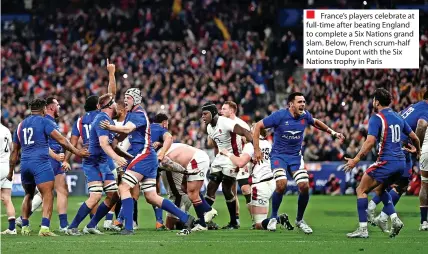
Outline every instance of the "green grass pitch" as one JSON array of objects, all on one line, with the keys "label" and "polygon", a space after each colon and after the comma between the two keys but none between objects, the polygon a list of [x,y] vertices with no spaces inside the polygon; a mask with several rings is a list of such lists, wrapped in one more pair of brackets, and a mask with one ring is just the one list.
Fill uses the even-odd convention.
[{"label": "green grass pitch", "polygon": [[[357,228],[356,196],[342,196],[338,197],[322,196],[312,196],[305,215],[305,219],[315,232],[311,235],[306,235],[296,229],[292,232],[282,228],[274,232],[250,230],[251,220],[245,206],[244,198],[240,195],[241,213],[241,229],[230,231],[222,230],[193,233],[187,236],[176,236],[175,231],[163,232],[154,231],[155,222],[153,210],[142,198],[139,203],[139,219],[140,229],[132,236],[113,235],[109,232],[102,236],[88,235],[78,237],[64,236],[53,238],[45,238],[37,236],[41,217],[40,209],[33,214],[30,221],[33,235],[25,237],[20,235],[20,229],[17,236],[1,236],[1,253],[132,253],[200,253],[204,254],[215,253],[229,254],[242,253],[378,253],[424,253],[423,246],[428,243],[428,232],[418,232],[419,223],[419,200],[415,197],[403,197],[396,208],[405,225],[400,234],[394,239],[390,239],[388,235],[383,233],[376,227],[369,226],[370,239],[347,239],[345,234]],[[218,196],[214,206],[220,214],[215,220],[221,227],[228,222],[228,215],[223,196]],[[294,220],[296,214],[297,202],[297,196],[285,196],[280,211],[285,212]],[[70,197],[69,204],[68,218],[70,223],[76,213],[80,203],[85,200],[85,197]],[[57,233],[59,222],[54,203],[54,209],[51,226]],[[7,229],[7,216],[2,205],[1,220],[1,230]],[[15,206],[19,212],[22,198],[13,198]],[[80,228],[84,227],[89,219],[85,219]],[[103,226],[101,221],[98,226]],[[382,206],[378,206],[379,212]],[[192,207],[191,212],[195,214]]]}]

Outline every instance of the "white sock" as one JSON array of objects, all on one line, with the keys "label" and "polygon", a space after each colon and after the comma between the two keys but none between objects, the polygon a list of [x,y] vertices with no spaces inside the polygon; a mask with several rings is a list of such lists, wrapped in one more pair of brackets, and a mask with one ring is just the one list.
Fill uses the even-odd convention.
[{"label": "white sock", "polygon": [[396,213],[394,213],[390,215],[391,220],[392,220],[398,217]]},{"label": "white sock", "polygon": [[33,212],[37,209],[39,208],[42,203],[42,198],[40,193],[36,193],[38,194],[34,195],[32,202],[32,206],[31,211]]},{"label": "white sock", "polygon": [[367,222],[361,222],[359,223],[360,227],[361,228],[367,228]]},{"label": "white sock", "polygon": [[380,214],[380,219],[383,220],[387,220],[389,216],[385,213],[382,211]]},{"label": "white sock", "polygon": [[375,210],[377,205],[376,204],[376,203],[371,200],[368,205],[368,210]]}]

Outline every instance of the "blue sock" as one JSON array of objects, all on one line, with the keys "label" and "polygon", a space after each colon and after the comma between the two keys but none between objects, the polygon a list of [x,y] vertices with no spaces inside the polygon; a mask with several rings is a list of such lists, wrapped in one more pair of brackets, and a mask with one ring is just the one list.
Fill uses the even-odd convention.
[{"label": "blue sock", "polygon": [[113,220],[113,218],[114,212],[109,211],[107,214],[105,219],[108,220]]},{"label": "blue sock", "polygon": [[60,226],[62,228],[64,228],[68,226],[67,214],[59,214]]},{"label": "blue sock", "polygon": [[152,206],[155,214],[156,221],[162,224],[163,224],[163,216],[162,209],[154,205]]},{"label": "blue sock", "polygon": [[69,229],[76,228],[79,226],[79,225],[86,217],[90,212],[91,210],[92,209],[88,207],[85,202],[84,202],[79,209],[71,224],[69,225]]},{"label": "blue sock", "polygon": [[359,219],[359,222],[367,222],[367,214],[366,210],[368,209],[368,199],[366,198],[358,198],[357,201],[357,207]]},{"label": "blue sock", "polygon": [[91,220],[94,216],[95,215],[91,213],[89,215]]},{"label": "blue sock", "polygon": [[50,220],[47,218],[43,217],[42,219],[41,226],[44,226],[49,228],[50,226]]},{"label": "blue sock", "polygon": [[393,190],[392,189],[389,193],[390,195],[394,206],[396,206],[396,205],[400,199],[401,196],[396,192]]},{"label": "blue sock", "polygon": [[300,193],[298,199],[298,207],[296,220],[299,221],[301,221],[303,218],[304,213],[308,203],[309,199],[309,193],[306,194]]},{"label": "blue sock", "polygon": [[12,217],[8,219],[9,225],[8,229],[10,230],[14,230],[15,228],[15,219],[16,218]]},{"label": "blue sock", "polygon": [[123,206],[122,204],[119,212],[119,213],[117,217],[117,220],[121,223],[123,223],[124,219],[123,210]]},{"label": "blue sock", "polygon": [[128,230],[133,231],[133,218],[134,204],[134,200],[131,198],[122,199],[123,216],[125,221],[125,229]]},{"label": "blue sock", "polygon": [[162,204],[161,208],[166,211],[174,215],[179,218],[181,222],[186,223],[189,218],[189,215],[182,211],[169,200],[165,199],[164,198]]},{"label": "blue sock", "polygon": [[95,228],[99,221],[110,211],[110,207],[109,207],[104,203],[106,202],[102,202],[97,209],[97,210],[95,214],[87,226],[89,228]]},{"label": "blue sock", "polygon": [[22,219],[22,226],[28,226],[29,224],[29,220],[27,219]]},{"label": "blue sock", "polygon": [[276,191],[274,191],[272,197],[272,211],[270,219],[271,218],[277,218],[278,216],[278,211],[282,201],[283,197],[283,193],[279,193]]},{"label": "blue sock", "polygon": [[372,199],[372,200],[376,205],[380,203],[381,201],[380,197],[377,195],[375,195]]},{"label": "blue sock", "polygon": [[392,202],[392,199],[389,193],[385,191],[380,197],[384,205],[383,209],[382,211],[389,216],[394,213],[395,213],[395,208]]},{"label": "blue sock", "polygon": [[204,212],[207,212],[212,210],[212,207],[208,204],[206,200],[200,192],[200,198],[201,198],[204,209]]},{"label": "blue sock", "polygon": [[202,200],[200,200],[194,203],[193,204],[195,211],[199,219],[199,223],[201,226],[206,227],[206,223],[204,217],[204,213],[205,213],[203,205]]},{"label": "blue sock", "polygon": [[428,209],[428,207],[420,207],[421,223],[421,224],[425,221],[427,221]]}]

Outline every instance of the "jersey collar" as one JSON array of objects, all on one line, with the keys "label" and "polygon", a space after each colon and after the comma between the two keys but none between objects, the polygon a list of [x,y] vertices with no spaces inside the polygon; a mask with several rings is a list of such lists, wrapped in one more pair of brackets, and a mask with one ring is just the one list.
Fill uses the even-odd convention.
[{"label": "jersey collar", "polygon": [[45,118],[46,118],[50,120],[55,121],[55,119],[51,116],[47,114],[46,113]]},{"label": "jersey collar", "polygon": [[138,106],[134,108],[133,108],[131,112],[143,112],[144,111],[141,105]]}]

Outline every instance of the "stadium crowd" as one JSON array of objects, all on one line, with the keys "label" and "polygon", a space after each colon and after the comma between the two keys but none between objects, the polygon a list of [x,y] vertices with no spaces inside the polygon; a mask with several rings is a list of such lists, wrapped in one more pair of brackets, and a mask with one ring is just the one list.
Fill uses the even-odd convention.
[{"label": "stadium crowd", "polygon": [[[245,121],[257,121],[286,104],[278,105],[275,101],[274,73],[279,68],[294,68],[302,65],[299,54],[302,50],[299,38],[291,31],[280,36],[271,32],[270,26],[274,21],[269,19],[269,11],[264,11],[262,22],[254,23],[259,7],[246,4],[244,9],[239,4],[226,8],[223,1],[183,1],[182,7],[176,11],[172,5],[162,9],[155,6],[139,5],[140,1],[122,1],[117,7],[104,5],[81,8],[66,6],[59,9],[41,11],[42,7],[34,8],[36,13],[29,23],[13,22],[4,27],[1,46],[2,116],[5,125],[12,129],[29,113],[27,103],[31,97],[56,95],[62,110],[59,120],[60,130],[65,134],[70,133],[72,124],[83,112],[84,99],[92,93],[100,95],[106,92],[108,77],[105,67],[107,57],[117,66],[118,97],[123,97],[124,91],[132,86],[141,88],[145,96],[143,104],[151,116],[163,110],[171,117],[170,130],[176,140],[201,148],[206,148],[206,137],[202,132],[200,107],[207,99],[216,102],[219,107],[226,99],[239,103],[239,114]],[[365,139],[369,114],[371,110],[371,95],[376,87],[385,87],[394,94],[394,109],[399,110],[421,99],[423,87],[428,85],[428,29],[421,24],[420,51],[420,70],[306,70],[301,80],[290,77],[286,79],[285,86],[286,92],[301,91],[306,95],[307,108],[312,114],[347,137],[345,144],[340,144],[312,128],[307,130],[304,156],[307,161],[333,161],[342,160],[345,154],[353,157]],[[232,39],[224,42],[222,26],[213,21],[213,13],[222,13],[219,17]],[[374,160],[374,152],[366,158]],[[168,37],[175,41],[165,41]]]}]

